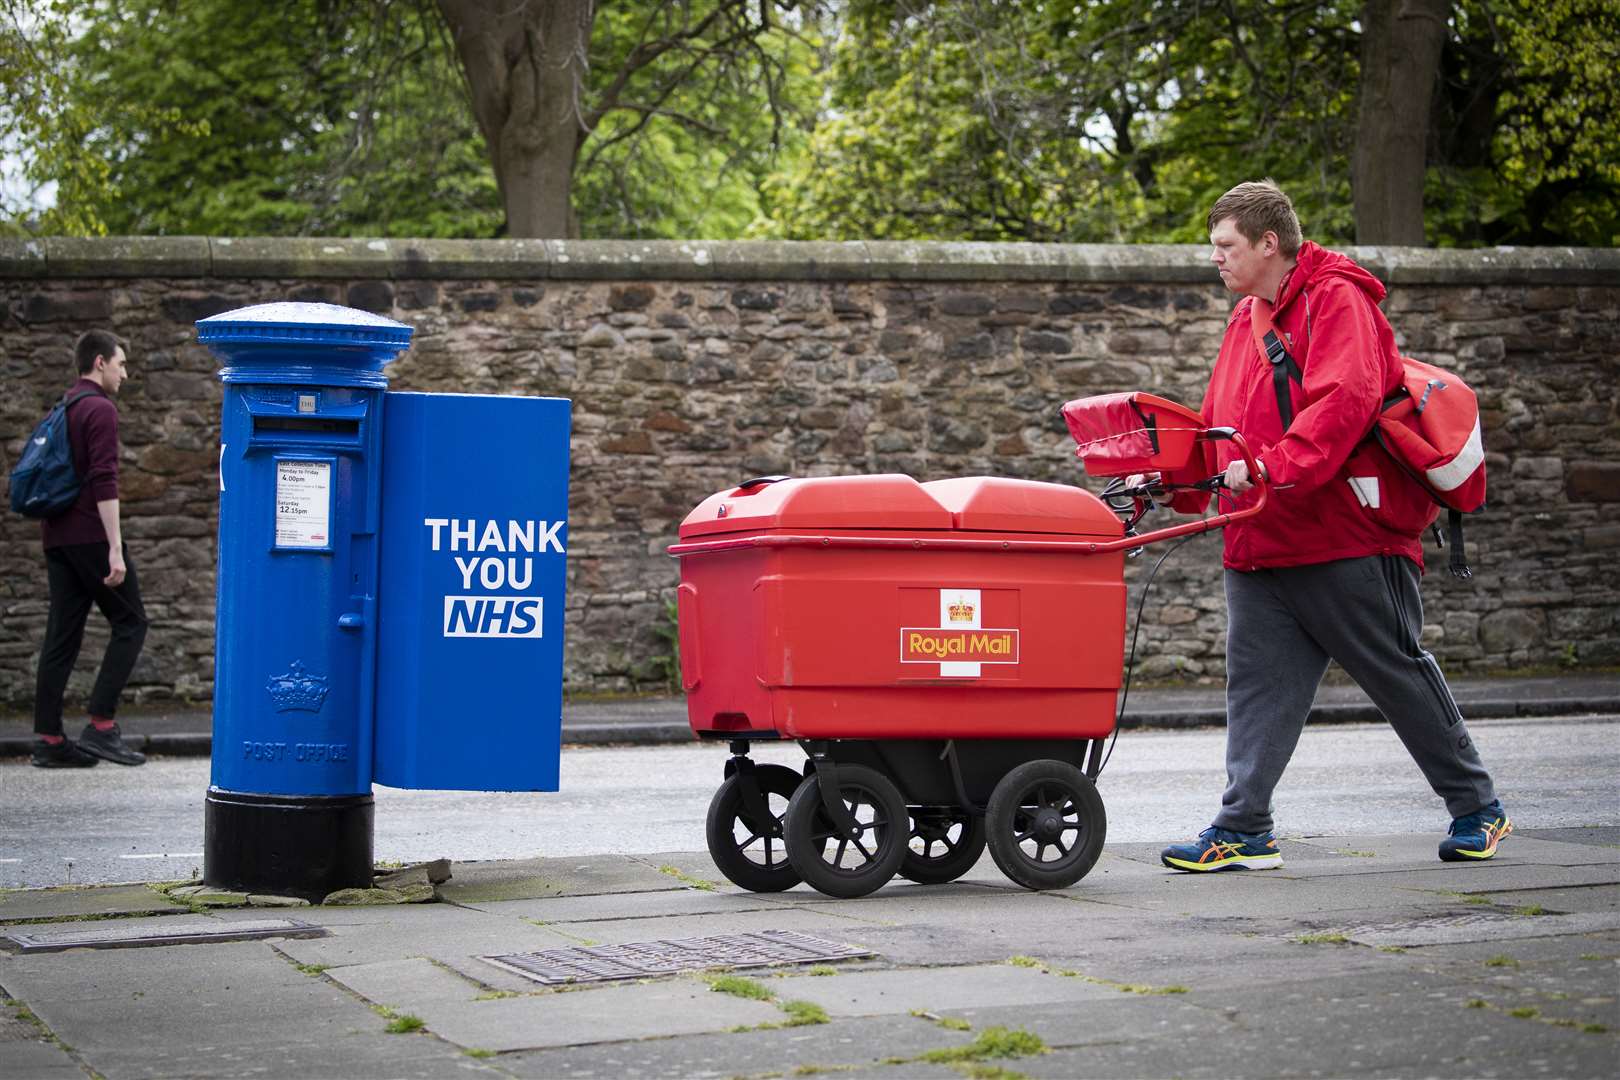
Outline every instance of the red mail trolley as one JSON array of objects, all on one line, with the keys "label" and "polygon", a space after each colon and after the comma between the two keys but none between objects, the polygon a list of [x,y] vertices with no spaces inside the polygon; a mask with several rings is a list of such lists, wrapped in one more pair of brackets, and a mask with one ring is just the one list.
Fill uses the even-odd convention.
[{"label": "red mail trolley", "polygon": [[[753,891],[780,891],[804,881],[830,896],[861,897],[899,875],[922,884],[952,881],[972,868],[987,845],[997,866],[1016,883],[1032,889],[1063,888],[1087,874],[1101,853],[1107,818],[1095,785],[1105,739],[1114,729],[1125,629],[1124,558],[1143,543],[1215,528],[1259,506],[1139,536],[1128,529],[1178,472],[1191,476],[1213,458],[1197,453],[1210,439],[1239,438],[1226,430],[1206,431],[1195,413],[1148,394],[1071,401],[1064,411],[1089,473],[1107,475],[1157,470],[1160,484],[1112,490],[1110,503],[1078,487],[1006,478],[970,477],[922,483],[903,475],[755,479],[708,497],[688,515],[670,552],[680,560],[678,610],[681,678],[691,726],[700,739],[729,742],[732,753],[709,809],[706,840],[717,866],[732,882]],[[802,771],[751,760],[753,741],[797,740],[808,754]],[[1113,431],[1153,432],[1136,446]]]}]

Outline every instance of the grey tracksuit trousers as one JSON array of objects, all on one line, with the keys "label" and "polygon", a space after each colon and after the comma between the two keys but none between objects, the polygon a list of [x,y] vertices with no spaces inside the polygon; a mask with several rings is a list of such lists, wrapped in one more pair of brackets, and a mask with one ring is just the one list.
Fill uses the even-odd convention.
[{"label": "grey tracksuit trousers", "polygon": [[1329,659],[1337,661],[1381,710],[1453,817],[1475,812],[1495,800],[1494,788],[1434,658],[1419,645],[1422,617],[1418,569],[1410,560],[1396,556],[1372,556],[1298,567],[1224,572],[1228,608],[1227,787],[1214,825],[1237,832],[1264,833],[1273,829],[1272,795],[1296,747]]}]

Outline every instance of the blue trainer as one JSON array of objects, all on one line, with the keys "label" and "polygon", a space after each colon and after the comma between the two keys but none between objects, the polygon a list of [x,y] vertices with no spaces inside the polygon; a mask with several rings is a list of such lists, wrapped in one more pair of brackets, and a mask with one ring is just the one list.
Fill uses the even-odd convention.
[{"label": "blue trainer", "polygon": [[1243,834],[1211,826],[1202,832],[1197,841],[1169,846],[1161,854],[1163,865],[1175,869],[1194,872],[1203,872],[1227,869],[1264,869],[1281,867],[1282,859],[1273,833]]},{"label": "blue trainer", "polygon": [[1471,814],[1455,818],[1451,824],[1448,838],[1439,844],[1439,856],[1442,861],[1482,861],[1493,857],[1501,840],[1511,833],[1512,825],[1499,799]]}]

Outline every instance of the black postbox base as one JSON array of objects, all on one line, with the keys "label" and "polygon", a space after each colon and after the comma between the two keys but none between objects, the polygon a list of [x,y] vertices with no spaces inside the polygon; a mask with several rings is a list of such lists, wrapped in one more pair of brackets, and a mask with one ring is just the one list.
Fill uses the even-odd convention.
[{"label": "black postbox base", "polygon": [[371,794],[334,797],[244,794],[209,788],[205,804],[204,883],[223,890],[299,897],[315,901],[339,889],[371,887],[373,878],[373,798]]}]

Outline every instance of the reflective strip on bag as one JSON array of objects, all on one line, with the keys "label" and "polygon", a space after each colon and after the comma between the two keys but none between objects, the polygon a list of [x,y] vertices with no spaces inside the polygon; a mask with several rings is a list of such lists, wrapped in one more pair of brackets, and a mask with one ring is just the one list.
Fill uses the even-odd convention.
[{"label": "reflective strip on bag", "polygon": [[1431,485],[1438,491],[1453,491],[1469,480],[1483,462],[1484,455],[1480,422],[1476,415],[1473,429],[1466,443],[1450,462],[1427,470],[1426,474]]}]

